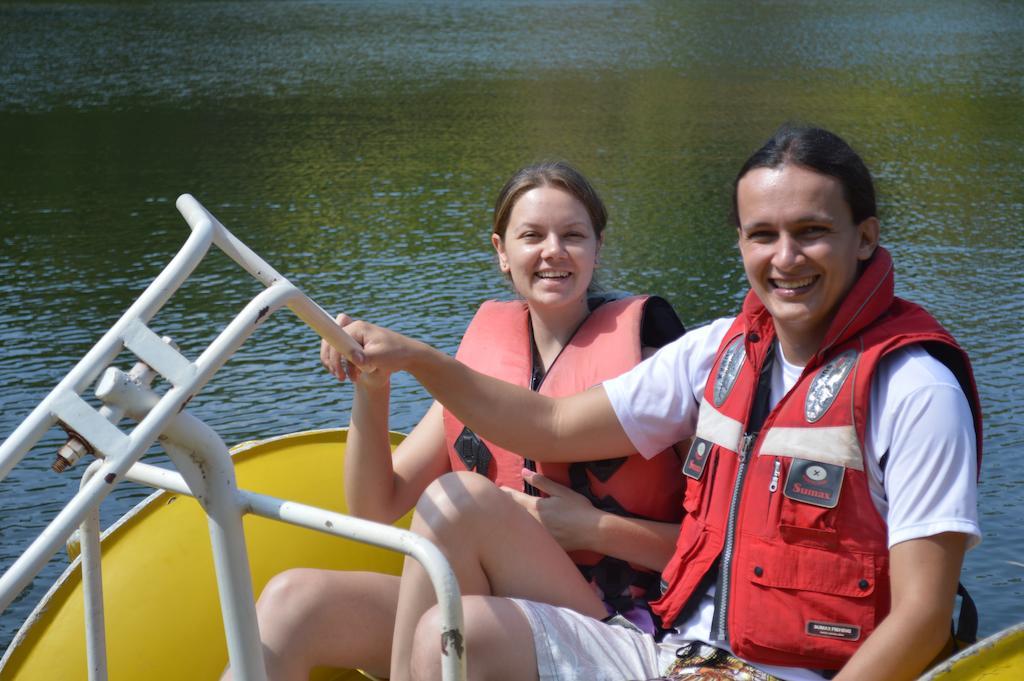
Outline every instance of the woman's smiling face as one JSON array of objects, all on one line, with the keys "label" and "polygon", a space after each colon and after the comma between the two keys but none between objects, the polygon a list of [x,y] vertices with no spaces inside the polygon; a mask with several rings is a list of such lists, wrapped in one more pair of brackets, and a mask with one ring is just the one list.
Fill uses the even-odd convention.
[{"label": "woman's smiling face", "polygon": [[774,168],[757,167],[744,175],[737,185],[738,239],[745,270],[752,289],[771,314],[785,355],[792,362],[804,365],[817,350],[837,309],[857,278],[860,263],[870,258],[878,243],[879,223],[873,216],[855,225],[841,183],[834,178],[797,165],[784,164]]},{"label": "woman's smiling face", "polygon": [[540,186],[522,194],[512,209],[504,237],[494,234],[492,238],[502,271],[509,274],[516,290],[530,305],[551,308],[573,305],[585,305],[587,291],[593,276],[600,242],[596,235],[588,213],[583,204],[568,192],[553,186]]}]

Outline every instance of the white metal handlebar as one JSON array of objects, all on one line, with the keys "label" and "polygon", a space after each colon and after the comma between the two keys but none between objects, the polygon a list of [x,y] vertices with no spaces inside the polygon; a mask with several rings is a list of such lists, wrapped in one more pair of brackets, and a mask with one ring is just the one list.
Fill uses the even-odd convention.
[{"label": "white metal handlebar", "polygon": [[[78,492],[0,578],[0,613],[19,594],[78,526],[83,525],[89,584],[87,599],[101,598],[96,511],[116,483],[126,478],[197,497],[208,515],[230,659],[237,679],[260,681],[265,679],[241,516],[247,512],[402,552],[422,562],[436,590],[444,624],[441,634],[442,672],[445,681],[465,679],[460,592],[455,576],[443,555],[434,545],[411,532],[292,502],[238,490],[226,446],[213,431],[183,409],[243,343],[273,312],[285,306],[348,358],[362,349],[326,312],[232,234],[190,194],[181,195],[176,205],[193,232],[173,259],[120,318],[0,446],[0,480],[4,479],[51,427],[60,424],[104,460],[91,465]],[[213,243],[267,288],[254,297],[195,361],[189,361],[150,330],[147,324],[194,270]],[[172,384],[161,396],[115,372],[106,375],[97,387],[97,395],[115,411],[98,412],[80,397],[125,347]],[[106,676],[101,599],[98,607],[87,607],[91,681],[102,681]],[[181,474],[138,462],[161,434],[167,439],[165,448]],[[105,418],[123,411],[139,421],[127,435]]]}]

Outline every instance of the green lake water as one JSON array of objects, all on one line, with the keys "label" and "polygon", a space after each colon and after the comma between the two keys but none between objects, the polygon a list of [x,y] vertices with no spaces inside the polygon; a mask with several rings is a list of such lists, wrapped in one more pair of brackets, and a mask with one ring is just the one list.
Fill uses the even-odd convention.
[{"label": "green lake water", "polygon": [[[980,510],[986,540],[968,555],[963,578],[981,608],[983,635],[1024,619],[1024,532],[1020,523],[1024,469],[1022,319],[1024,312],[1024,6],[1016,2],[778,0],[773,2],[244,2],[6,3],[0,7],[0,437],[5,437],[155,276],[188,235],[173,200],[191,192],[240,237],[326,308],[379,322],[452,351],[478,302],[508,293],[489,250],[489,212],[496,192],[513,169],[537,159],[566,157],[593,178],[612,215],[599,277],[606,288],[662,294],[690,327],[734,311],[746,288],[728,219],[731,179],[745,158],[784,120],[812,121],[841,133],[862,153],[878,178],[884,243],[897,259],[897,292],[928,307],[972,353],[986,414]],[[189,407],[231,442],[347,423],[351,390],[335,385],[318,367],[315,337],[285,312],[274,317]],[[225,257],[206,262],[153,323],[194,358],[258,288]],[[59,477],[48,470],[59,437],[53,433],[0,488],[0,568],[6,568],[77,488],[81,467]],[[427,394],[404,375],[393,390],[393,429],[408,430],[428,406]],[[5,644],[64,563],[58,555],[34,586],[0,617],[0,643]],[[105,524],[147,494],[123,485],[103,504]]]}]

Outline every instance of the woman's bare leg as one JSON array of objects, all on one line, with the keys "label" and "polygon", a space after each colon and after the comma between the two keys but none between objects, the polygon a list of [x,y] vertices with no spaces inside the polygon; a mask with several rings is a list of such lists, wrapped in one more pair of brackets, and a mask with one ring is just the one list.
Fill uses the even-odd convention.
[{"label": "woman's bare leg", "polygon": [[[474,594],[521,597],[570,608],[598,619],[606,615],[604,606],[563,549],[533,517],[506,494],[478,474],[461,472],[444,475],[429,486],[418,503],[411,529],[436,543],[446,555],[458,579],[463,595]],[[391,674],[395,681],[407,681],[415,631],[422,616],[437,600],[427,574],[416,561],[407,558],[404,566],[392,645]],[[439,638],[436,650],[440,654]]]},{"label": "woman's bare leg", "polygon": [[[361,668],[384,678],[388,673],[392,636],[398,599],[399,578],[381,573],[332,571],[299,568],[278,574],[266,585],[257,603],[257,613],[268,678],[274,681],[306,681],[312,669],[317,666]],[[231,679],[230,669],[222,679]]]},{"label": "woman's bare leg", "polygon": [[[462,599],[464,622],[464,642],[467,661],[467,677],[473,681],[538,681],[537,664],[532,630],[526,617],[518,607],[506,598],[487,596],[467,596]],[[441,679],[441,657],[438,653],[437,636],[441,623],[438,606],[433,606],[421,619],[417,627],[412,652],[410,673],[413,681],[437,681]]]}]

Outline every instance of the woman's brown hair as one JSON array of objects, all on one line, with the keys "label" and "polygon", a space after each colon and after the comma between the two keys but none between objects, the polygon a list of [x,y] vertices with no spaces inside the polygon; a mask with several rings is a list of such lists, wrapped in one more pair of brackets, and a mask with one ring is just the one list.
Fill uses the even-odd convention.
[{"label": "woman's brown hair", "polygon": [[520,169],[511,177],[501,190],[495,203],[493,223],[493,232],[503,240],[513,207],[521,196],[527,192],[538,187],[551,186],[561,189],[576,198],[587,209],[596,237],[600,239],[607,222],[607,212],[603,202],[590,182],[574,167],[563,161],[550,161],[530,165]]}]

